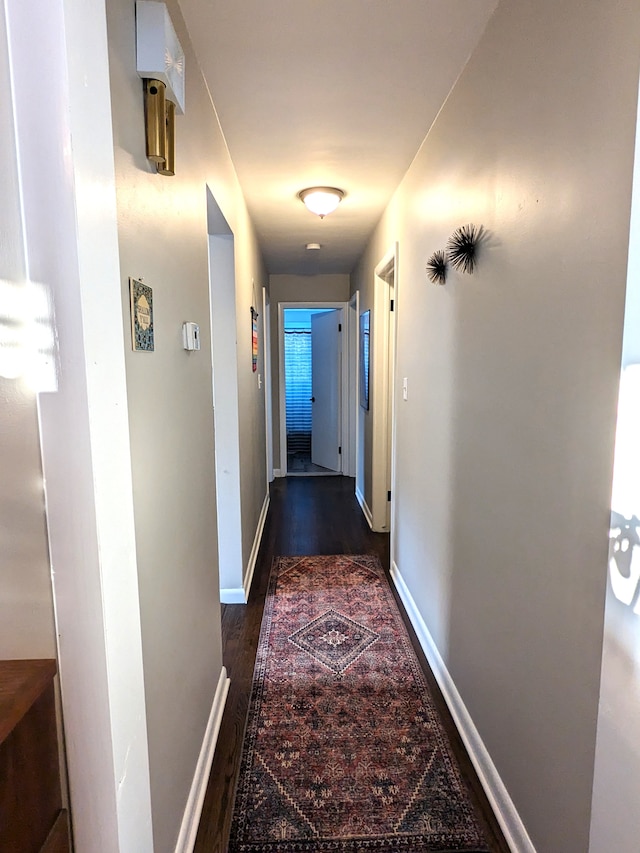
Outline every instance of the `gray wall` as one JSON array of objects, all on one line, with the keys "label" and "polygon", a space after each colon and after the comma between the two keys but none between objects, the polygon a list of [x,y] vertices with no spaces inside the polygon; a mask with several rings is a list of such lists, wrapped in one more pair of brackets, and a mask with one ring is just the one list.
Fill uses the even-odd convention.
[{"label": "gray wall", "polygon": [[284,274],[269,276],[271,339],[271,369],[272,385],[273,463],[274,469],[281,469],[280,448],[280,408],[279,375],[280,367],[278,329],[279,304],[285,302],[308,302],[312,304],[324,302],[344,302],[349,300],[350,292],[350,275],[340,274],[329,274],[306,276]]},{"label": "gray wall", "polygon": [[[254,301],[252,279],[258,292],[266,280],[258,248],[234,171],[176,2],[168,2],[170,13],[186,55],[186,115],[177,117],[176,177],[159,177],[145,157],[142,84],[135,71],[135,4],[130,0],[116,0],[107,4],[115,152],[122,298],[124,315],[135,520],[148,733],[154,844],[155,853],[173,852],[222,666],[217,550],[206,187],[210,188],[235,235],[239,362],[239,420],[242,425],[240,453],[244,551],[248,555],[266,490],[264,446],[264,396],[251,369],[251,332],[249,306]],[[128,276],[142,277],[154,292],[155,349],[152,354],[130,350]],[[202,351],[188,354],[182,347],[182,323],[188,319],[200,324]]]},{"label": "gray wall", "polygon": [[[353,277],[352,287],[363,291],[362,309],[372,304],[373,269],[394,239],[399,241],[397,388],[408,376],[409,400],[397,402],[395,561],[538,851],[584,852],[588,844],[601,657],[614,422],[621,348],[638,73],[640,6],[629,2],[596,3],[513,0],[501,4],[393,199]],[[473,277],[451,272],[444,288],[426,280],[424,263],[458,226],[470,222],[485,226],[487,233]]]}]

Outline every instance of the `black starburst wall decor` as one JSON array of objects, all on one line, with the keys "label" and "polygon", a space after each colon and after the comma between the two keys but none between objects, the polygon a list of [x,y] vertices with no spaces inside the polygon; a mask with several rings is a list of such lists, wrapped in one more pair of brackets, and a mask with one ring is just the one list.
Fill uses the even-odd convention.
[{"label": "black starburst wall decor", "polygon": [[450,237],[447,244],[447,252],[448,260],[455,269],[462,272],[470,274],[474,271],[477,261],[476,252],[482,229],[472,224],[467,224],[457,229]]},{"label": "black starburst wall decor", "polygon": [[426,267],[427,275],[431,282],[438,285],[445,285],[448,266],[446,254],[444,250],[436,250],[428,260]]}]

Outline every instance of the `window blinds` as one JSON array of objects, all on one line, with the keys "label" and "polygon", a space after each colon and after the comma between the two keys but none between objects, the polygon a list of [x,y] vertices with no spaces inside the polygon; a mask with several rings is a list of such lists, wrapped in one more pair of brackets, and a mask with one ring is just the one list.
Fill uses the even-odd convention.
[{"label": "window blinds", "polygon": [[286,410],[287,454],[311,453],[311,433],[312,429],[311,398],[312,394],[311,373],[311,332],[302,330],[285,330],[284,338],[285,352],[285,388]]}]

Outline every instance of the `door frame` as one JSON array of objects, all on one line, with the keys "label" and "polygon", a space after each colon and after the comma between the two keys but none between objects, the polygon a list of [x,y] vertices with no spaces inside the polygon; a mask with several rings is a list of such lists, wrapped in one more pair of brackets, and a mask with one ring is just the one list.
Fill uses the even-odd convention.
[{"label": "door frame", "polygon": [[357,479],[359,442],[358,418],[359,410],[359,388],[358,365],[359,341],[359,315],[360,293],[357,289],[352,295],[348,305],[348,332],[349,368],[348,415],[349,419],[348,426],[348,468],[347,475]]},{"label": "door frame", "polygon": [[[395,491],[395,385],[396,335],[398,304],[398,244],[394,243],[375,267],[374,278],[374,313],[373,372],[375,387],[373,405],[372,448],[372,487],[371,526],[374,531],[391,533],[394,525],[396,496]],[[391,300],[395,302],[391,310]],[[391,492],[391,500],[386,496]]]},{"label": "door frame", "polygon": [[208,184],[206,190],[209,269],[209,304],[211,327],[211,349],[216,497],[216,520],[218,532],[218,551],[220,598],[223,604],[246,603],[247,592],[244,588],[244,568],[242,552],[242,522],[237,364],[235,237]]},{"label": "door frame", "polygon": [[345,462],[349,457],[349,423],[348,412],[349,390],[349,324],[347,318],[348,302],[289,301],[278,303],[278,308],[279,386],[280,438],[280,476],[287,476],[286,415],[284,347],[284,310],[289,309],[297,309],[341,310],[341,316],[340,321],[342,325],[341,340],[341,368],[340,373],[341,391],[340,395],[341,403],[340,409],[341,441],[342,452],[341,457],[341,469],[335,474],[343,474],[348,473],[348,466]]},{"label": "door frame", "polygon": [[273,429],[272,404],[271,344],[271,310],[270,295],[267,288],[262,287],[263,327],[264,331],[263,338],[264,372],[265,417],[267,484],[271,483],[274,478],[273,453]]}]

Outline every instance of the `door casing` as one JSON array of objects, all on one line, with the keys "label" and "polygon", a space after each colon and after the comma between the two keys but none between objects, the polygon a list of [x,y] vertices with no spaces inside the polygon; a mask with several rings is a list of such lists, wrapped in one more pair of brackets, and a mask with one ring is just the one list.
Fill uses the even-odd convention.
[{"label": "door casing", "polygon": [[[373,405],[371,528],[379,532],[391,532],[394,524],[395,496],[395,388],[396,328],[398,305],[397,244],[394,244],[375,268],[374,315],[373,373],[375,386]],[[394,309],[390,308],[391,299],[394,303]],[[391,499],[387,497],[390,491]]]}]

